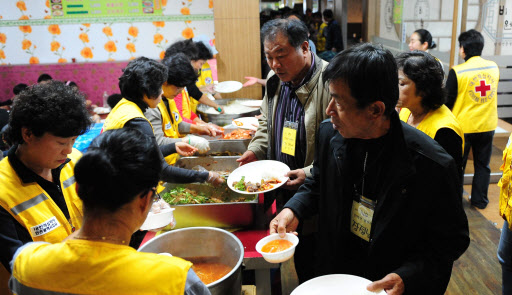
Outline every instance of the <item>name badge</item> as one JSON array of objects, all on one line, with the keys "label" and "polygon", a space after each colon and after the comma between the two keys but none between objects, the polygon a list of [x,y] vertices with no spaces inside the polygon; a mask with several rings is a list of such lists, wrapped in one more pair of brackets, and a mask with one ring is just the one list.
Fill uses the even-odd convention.
[{"label": "name badge", "polygon": [[371,228],[375,206],[375,202],[360,195],[360,201],[358,202],[354,200],[352,209],[351,218],[351,232],[365,241],[369,242],[370,238]]},{"label": "name badge", "polygon": [[172,129],[170,128],[172,127],[171,123],[167,123],[167,125],[166,123],[164,127],[165,129],[166,130]]},{"label": "name badge", "polygon": [[293,122],[285,121],[282,134],[282,137],[281,152],[289,155],[293,156],[295,155],[296,135],[297,137],[298,124],[297,122]]},{"label": "name badge", "polygon": [[56,218],[55,216],[48,220],[38,225],[31,227],[30,230],[33,236],[37,237],[48,233],[52,231],[60,226],[60,224]]}]

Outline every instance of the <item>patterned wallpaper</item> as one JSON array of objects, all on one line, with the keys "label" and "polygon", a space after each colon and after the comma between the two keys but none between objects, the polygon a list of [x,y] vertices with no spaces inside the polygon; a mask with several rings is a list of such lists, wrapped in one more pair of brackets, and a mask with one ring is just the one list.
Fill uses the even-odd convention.
[{"label": "patterned wallpaper", "polygon": [[204,35],[214,44],[213,5],[213,0],[162,0],[163,16],[147,16],[71,19],[52,19],[49,7],[49,0],[9,0],[4,2],[0,13],[0,65],[15,65],[83,62],[125,61],[140,56],[144,56],[152,58],[161,58],[166,47],[173,42],[181,39]]}]

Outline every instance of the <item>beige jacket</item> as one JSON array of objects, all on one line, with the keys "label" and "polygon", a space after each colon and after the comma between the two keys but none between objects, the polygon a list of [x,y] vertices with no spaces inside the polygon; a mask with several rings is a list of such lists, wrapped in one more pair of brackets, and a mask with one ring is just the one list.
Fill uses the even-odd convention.
[{"label": "beige jacket", "polygon": [[[316,134],[321,122],[328,117],[325,112],[330,100],[328,89],[321,76],[328,63],[315,55],[315,66],[313,74],[310,80],[300,88],[296,90],[296,94],[304,107],[305,115],[305,124],[307,141],[306,158],[303,168],[307,177],[311,175],[311,170],[314,157]],[[275,139],[273,123],[275,119],[275,112],[280,92],[281,82],[272,70],[267,77],[267,83],[266,92],[260,109],[262,116],[259,120],[259,126],[247,149],[253,152],[259,160],[270,159],[275,159],[275,154],[273,141]]]}]

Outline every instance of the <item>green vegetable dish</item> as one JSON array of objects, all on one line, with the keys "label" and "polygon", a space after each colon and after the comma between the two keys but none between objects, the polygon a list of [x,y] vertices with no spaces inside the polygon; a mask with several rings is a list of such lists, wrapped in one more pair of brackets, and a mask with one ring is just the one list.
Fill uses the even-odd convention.
[{"label": "green vegetable dish", "polygon": [[171,205],[194,204],[216,203],[235,202],[244,202],[251,201],[251,199],[248,199],[244,196],[240,196],[234,199],[225,197],[221,194],[221,196],[217,197],[211,196],[207,196],[203,193],[199,193],[192,189],[181,187],[176,187],[167,192],[160,195],[165,201]]},{"label": "green vegetable dish", "polygon": [[237,182],[233,183],[234,188],[241,191],[245,191],[246,190],[245,181],[245,176],[242,176],[241,180]]}]

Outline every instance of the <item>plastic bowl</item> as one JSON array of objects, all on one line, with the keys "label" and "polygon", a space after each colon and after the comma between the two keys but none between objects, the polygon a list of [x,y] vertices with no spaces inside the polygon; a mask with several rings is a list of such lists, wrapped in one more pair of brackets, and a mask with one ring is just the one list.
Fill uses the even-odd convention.
[{"label": "plastic bowl", "polygon": [[147,217],[140,229],[141,230],[151,230],[155,229],[162,228],[170,224],[174,219],[173,214],[173,210],[174,212],[175,208],[166,208],[168,209],[164,209],[159,213],[155,214],[151,212],[149,212]]},{"label": "plastic bowl", "polygon": [[[266,261],[270,263],[280,263],[285,261],[291,258],[294,254],[295,248],[298,244],[299,240],[298,237],[290,233],[286,233],[286,236],[283,238],[279,238],[279,234],[275,233],[263,238],[257,242],[256,247],[256,251],[261,254]],[[269,242],[277,239],[285,239],[292,242],[292,246],[289,248],[283,251],[272,253],[262,252],[261,250],[263,246]]]}]

